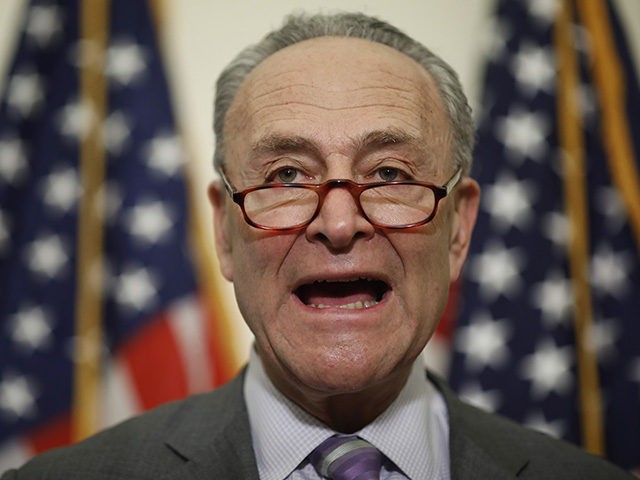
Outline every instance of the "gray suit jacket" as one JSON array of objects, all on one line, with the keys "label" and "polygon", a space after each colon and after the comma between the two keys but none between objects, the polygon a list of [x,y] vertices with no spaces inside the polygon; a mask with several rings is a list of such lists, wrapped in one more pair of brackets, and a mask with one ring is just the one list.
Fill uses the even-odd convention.
[{"label": "gray suit jacket", "polygon": [[[162,406],[148,413],[125,422],[76,445],[48,452],[37,457],[18,470],[6,471],[1,480],[23,479],[100,480],[180,480],[259,479],[252,446],[249,421],[243,395],[243,373],[227,385],[212,392]],[[613,466],[574,447],[523,428],[507,420],[481,411],[461,402],[440,379],[430,377],[444,395],[450,418],[450,440],[451,474],[454,480],[479,479],[499,480],[504,479],[622,479],[632,477]]]}]

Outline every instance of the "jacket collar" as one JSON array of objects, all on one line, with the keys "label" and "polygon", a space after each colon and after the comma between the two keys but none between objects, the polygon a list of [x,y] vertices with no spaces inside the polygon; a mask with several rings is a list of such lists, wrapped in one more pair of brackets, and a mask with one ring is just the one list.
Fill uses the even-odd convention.
[{"label": "jacket collar", "polygon": [[462,402],[452,391],[443,380],[428,372],[429,378],[439,390],[443,396],[449,413],[451,476],[452,480],[460,480],[469,478],[514,479],[522,472],[529,462],[529,456],[525,449],[518,444],[517,438],[509,436],[504,428],[509,429],[505,420],[496,422],[496,417]]},{"label": "jacket collar", "polygon": [[216,478],[229,478],[258,479],[258,473],[252,446],[249,421],[243,395],[244,370],[240,375],[214,392],[192,397],[186,400],[174,417],[166,443],[167,447],[186,461],[178,470],[167,473],[163,480],[176,480],[180,479],[201,480]]}]

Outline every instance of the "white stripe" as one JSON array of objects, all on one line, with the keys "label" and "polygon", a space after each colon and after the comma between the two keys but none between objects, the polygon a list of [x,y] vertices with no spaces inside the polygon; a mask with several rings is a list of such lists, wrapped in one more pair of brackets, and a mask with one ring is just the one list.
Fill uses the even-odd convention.
[{"label": "white stripe", "polygon": [[13,439],[0,446],[0,472],[4,472],[12,468],[17,468],[27,461],[34,453],[28,445],[27,443],[20,440]]},{"label": "white stripe", "polygon": [[103,376],[101,403],[101,426],[104,428],[113,425],[142,411],[142,405],[137,394],[136,388],[125,362],[119,358],[115,358],[108,363],[104,377]]},{"label": "white stripe", "polygon": [[324,476],[329,476],[329,470],[332,464],[336,461],[352,451],[364,448],[374,448],[369,443],[359,439],[354,439],[340,445],[327,454],[322,463],[321,470],[321,474]]},{"label": "white stripe", "polygon": [[209,350],[209,331],[207,327],[208,317],[195,297],[191,297],[178,302],[168,311],[169,325],[176,341],[185,366],[185,374],[188,388],[190,393],[205,392],[213,387],[212,383],[211,364],[212,359]]}]

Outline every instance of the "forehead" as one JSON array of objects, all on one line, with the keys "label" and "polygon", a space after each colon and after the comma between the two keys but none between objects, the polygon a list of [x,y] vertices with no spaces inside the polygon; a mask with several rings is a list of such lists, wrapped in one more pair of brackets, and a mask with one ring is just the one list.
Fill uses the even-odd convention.
[{"label": "forehead", "polygon": [[387,46],[366,40],[340,37],[320,37],[295,44],[279,51],[267,58],[247,76],[230,107],[225,124],[225,136],[228,140],[239,139],[246,145],[253,145],[270,136],[293,136],[314,139],[331,139],[332,148],[339,148],[339,143],[355,138],[362,138],[372,131],[406,132],[407,137],[423,139],[435,143],[449,136],[448,122],[437,86],[427,71],[411,58]]}]

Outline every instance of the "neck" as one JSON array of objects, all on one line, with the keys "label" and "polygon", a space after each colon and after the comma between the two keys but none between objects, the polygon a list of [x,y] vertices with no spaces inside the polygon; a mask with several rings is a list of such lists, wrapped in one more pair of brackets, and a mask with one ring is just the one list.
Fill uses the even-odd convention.
[{"label": "neck", "polygon": [[293,385],[283,381],[279,375],[273,375],[265,365],[265,370],[275,387],[284,395],[308,413],[318,419],[333,430],[342,433],[350,434],[360,430],[373,421],[390,406],[397,397],[405,384],[411,371],[411,366],[395,373],[377,384],[354,392],[342,393],[324,392],[315,390],[299,384]]}]

